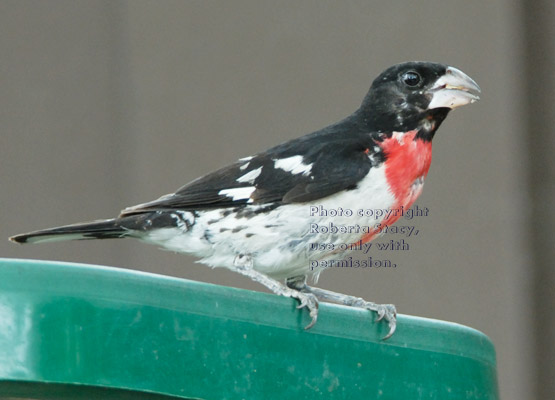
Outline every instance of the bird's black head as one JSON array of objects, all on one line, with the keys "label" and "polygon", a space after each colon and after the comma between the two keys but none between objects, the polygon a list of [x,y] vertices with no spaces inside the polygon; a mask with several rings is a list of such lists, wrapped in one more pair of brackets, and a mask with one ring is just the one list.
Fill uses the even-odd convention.
[{"label": "bird's black head", "polygon": [[471,78],[456,68],[441,64],[426,62],[408,62],[392,66],[379,75],[374,81],[360,108],[357,112],[367,126],[374,131],[389,132],[419,129],[423,138],[431,139],[436,130],[451,109],[473,102],[479,99],[480,88]]}]

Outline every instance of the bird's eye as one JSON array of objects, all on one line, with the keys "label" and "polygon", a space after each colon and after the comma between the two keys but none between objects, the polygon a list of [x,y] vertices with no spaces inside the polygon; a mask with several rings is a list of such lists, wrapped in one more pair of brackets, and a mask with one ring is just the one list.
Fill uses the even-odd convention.
[{"label": "bird's eye", "polygon": [[405,73],[402,76],[402,81],[407,85],[411,87],[415,87],[416,86],[421,82],[421,78],[419,74],[414,71],[410,71]]}]

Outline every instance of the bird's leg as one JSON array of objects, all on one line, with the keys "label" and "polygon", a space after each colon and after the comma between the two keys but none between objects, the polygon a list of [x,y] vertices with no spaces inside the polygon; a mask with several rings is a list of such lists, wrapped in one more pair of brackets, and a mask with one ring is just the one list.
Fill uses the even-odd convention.
[{"label": "bird's leg", "polygon": [[266,275],[253,269],[253,264],[252,257],[249,255],[240,254],[235,257],[234,264],[234,271],[250,278],[254,281],[263,285],[276,294],[287,297],[291,297],[297,299],[300,303],[297,308],[307,307],[312,321],[304,328],[309,329],[316,323],[318,314],[318,301],[316,295],[309,293],[304,293],[294,288],[289,287],[278,281],[269,277]]},{"label": "bird's leg", "polygon": [[301,291],[305,290],[307,286],[306,282],[307,278],[305,275],[300,275],[302,276],[298,276],[292,277],[287,279],[286,282],[287,287],[300,291]]},{"label": "bird's leg", "polygon": [[382,339],[385,340],[392,336],[396,329],[396,309],[394,305],[390,304],[379,304],[366,301],[361,298],[342,294],[327,290],[309,286],[306,283],[306,277],[294,277],[287,280],[287,286],[304,293],[310,293],[316,296],[318,300],[336,302],[348,306],[356,307],[374,311],[378,314],[378,321],[384,319],[388,322],[389,328],[389,333]]}]

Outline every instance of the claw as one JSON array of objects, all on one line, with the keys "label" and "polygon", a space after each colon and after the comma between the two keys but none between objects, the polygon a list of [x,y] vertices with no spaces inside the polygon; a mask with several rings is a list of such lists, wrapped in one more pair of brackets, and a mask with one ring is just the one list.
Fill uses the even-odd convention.
[{"label": "claw", "polygon": [[317,320],[317,316],[312,316],[312,318],[311,322],[307,325],[306,325],[304,329],[307,330],[308,330],[313,327]]},{"label": "claw", "polygon": [[396,309],[394,305],[390,304],[386,304],[384,305],[377,305],[374,310],[378,315],[376,321],[380,321],[383,319],[388,322],[389,330],[388,334],[381,340],[386,340],[391,337],[394,333],[396,329]]},{"label": "claw", "polygon": [[390,338],[394,333],[396,329],[396,320],[394,317],[394,319],[389,321],[389,329],[390,327],[388,334],[382,338],[382,340],[386,340]]},{"label": "claw", "polygon": [[313,294],[297,292],[299,293],[293,297],[298,299],[300,303],[296,308],[299,309],[306,307],[308,308],[310,317],[311,317],[311,322],[303,329],[307,330],[311,328],[317,322],[318,312],[318,302],[317,298]]}]

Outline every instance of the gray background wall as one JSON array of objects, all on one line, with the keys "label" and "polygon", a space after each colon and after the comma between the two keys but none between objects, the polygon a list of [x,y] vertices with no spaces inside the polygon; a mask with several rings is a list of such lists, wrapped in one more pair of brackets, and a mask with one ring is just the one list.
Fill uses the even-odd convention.
[{"label": "gray background wall", "polygon": [[[554,371],[553,260],[554,135],[546,126],[553,126],[554,18],[552,1],[463,1],[382,2],[358,1],[39,1],[1,0],[0,5],[0,203],[0,237],[30,230],[115,215],[123,207],[154,199],[207,172],[252,153],[335,122],[357,108],[372,79],[388,65],[408,60],[433,60],[455,65],[476,79],[483,89],[482,101],[452,113],[434,140],[434,161],[419,205],[430,209],[429,217],[414,221],[422,234],[410,240],[410,251],[390,254],[399,266],[394,270],[336,270],[323,273],[318,286],[384,303],[393,301],[402,313],[454,321],[477,328],[493,338],[498,354],[500,387],[503,400],[555,398]],[[259,290],[258,286],[230,272],[196,265],[193,258],[162,251],[134,241],[77,242],[21,247],[0,240],[0,256],[60,260],[110,265]]]}]

